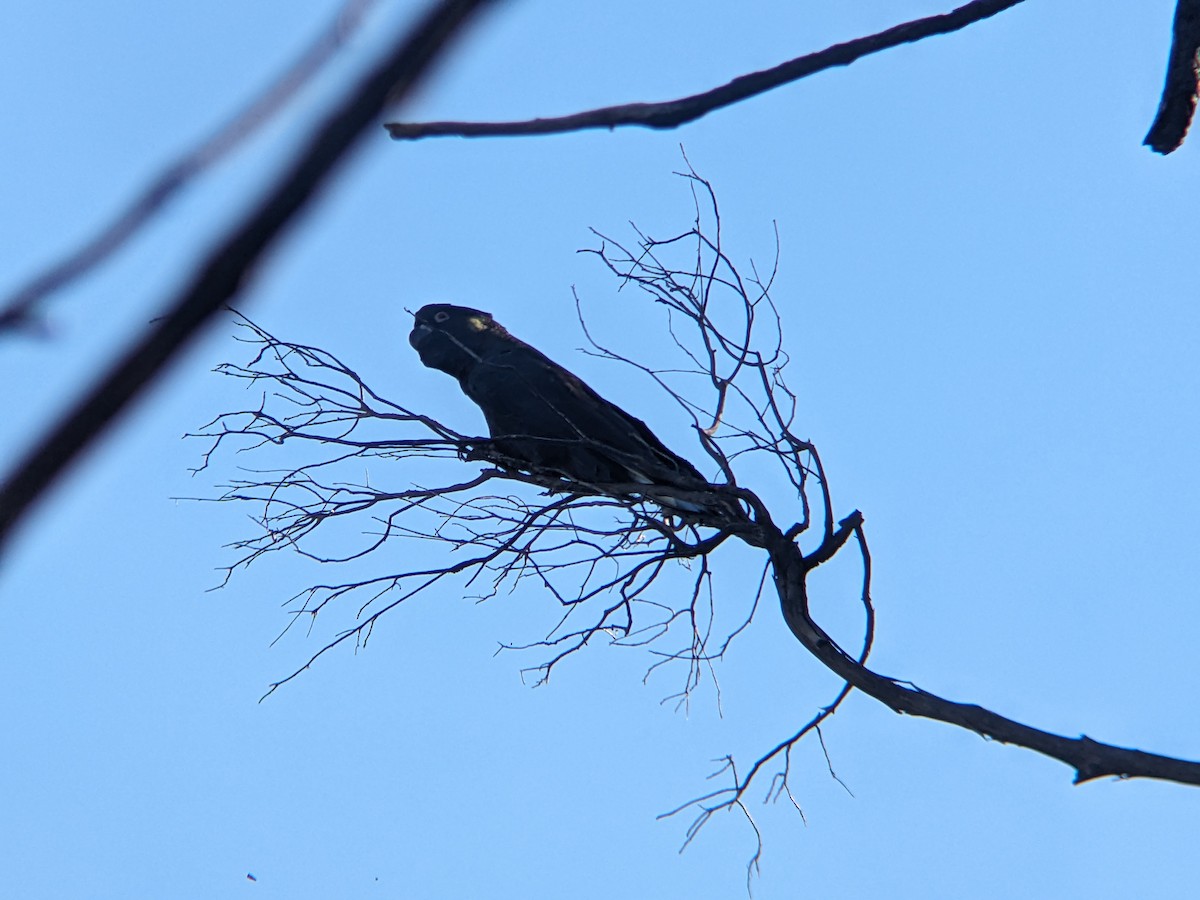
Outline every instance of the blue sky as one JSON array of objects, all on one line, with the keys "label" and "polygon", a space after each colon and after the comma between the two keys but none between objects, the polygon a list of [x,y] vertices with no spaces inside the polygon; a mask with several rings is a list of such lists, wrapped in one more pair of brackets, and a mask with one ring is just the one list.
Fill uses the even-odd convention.
[{"label": "blue sky", "polygon": [[[629,372],[584,355],[570,289],[578,289],[599,336],[634,353],[654,353],[659,335],[631,334],[610,279],[578,248],[594,245],[587,228],[623,235],[630,219],[656,236],[688,228],[692,211],[678,145],[719,193],[728,243],[738,261],[771,259],[777,222],[783,251],[776,291],[805,433],[820,446],[841,512],[863,509],[874,555],[878,670],[1047,729],[1197,759],[1195,538],[1200,526],[1195,198],[1200,176],[1196,139],[1165,159],[1139,146],[1158,103],[1173,5],[1029,1],[989,22],[816,76],[678,130],[397,145],[378,131],[259,271],[238,305],[279,336],[331,349],[384,391],[478,433],[483,421],[448,378],[422,368],[406,341],[411,309],[443,299],[480,307],[647,421],[679,453],[704,458],[684,425]],[[280,556],[211,592],[249,510],[173,499],[211,493],[219,475],[190,477],[202,447],[179,437],[245,397],[210,370],[244,354],[228,321],[211,328],[39,507],[1,562],[0,853],[7,892],[19,897],[742,897],[753,835],[733,814],[717,818],[682,855],[685,822],[654,817],[708,789],[714,758],[754,759],[832,698],[838,684],[791,641],[770,603],[720,667],[723,718],[708,690],[684,714],[659,703],[674,683],[642,678],[649,656],[600,646],[567,664],[540,690],[521,683],[526,658],[494,653],[498,642],[536,639],[552,600],[529,587],[480,605],[452,586],[389,614],[365,651],[336,653],[261,704],[262,691],[317,649],[320,634],[270,643],[287,620],[280,605],[312,571]],[[1192,896],[1196,882],[1194,789],[1148,782],[1072,784],[1065,766],[943,725],[902,717],[855,695],[824,731],[838,785],[815,742],[798,750],[792,781],[807,821],[783,804],[753,806],[766,843],[755,897]],[[326,23],[332,2],[11,4],[0,10],[4,150],[0,285],[11,286],[100,225],[133,189],[230,114]],[[616,1],[584,8],[545,1],[506,4],[481,23],[398,118],[506,118],[571,112],[598,104],[669,98],[945,7],[925,2],[701,4]],[[288,153],[334,90],[416,5],[384,5],[344,60],[237,158],[215,169],[112,262],[50,304],[47,337],[4,341],[0,449],[11,458],[139,328]],[[721,550],[713,559],[726,602],[744,603],[752,554]],[[830,574],[815,611],[842,628],[846,586]],[[423,552],[398,542],[397,560]]]}]

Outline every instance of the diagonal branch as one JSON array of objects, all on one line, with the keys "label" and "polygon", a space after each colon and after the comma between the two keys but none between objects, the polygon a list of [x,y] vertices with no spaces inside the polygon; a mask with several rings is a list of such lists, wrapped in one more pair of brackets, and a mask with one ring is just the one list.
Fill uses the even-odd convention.
[{"label": "diagonal branch", "polygon": [[[664,815],[693,811],[684,846],[722,809],[741,812],[756,836],[747,874],[756,873],[763,842],[747,797],[770,776],[764,803],[785,798],[800,810],[792,789],[794,748],[815,734],[831,777],[837,781],[821,729],[855,690],[900,713],[929,718],[1049,756],[1074,768],[1076,784],[1101,777],[1148,777],[1200,786],[1200,763],[1043,731],[973,704],[952,701],[866,667],[877,633],[872,590],[873,564],[860,511],[836,520],[827,474],[815,447],[796,433],[800,401],[784,376],[789,362],[771,289],[774,272],[743,279],[722,246],[719,208],[710,184],[688,169],[697,216],[692,227],[668,239],[652,239],[636,229],[636,245],[601,236],[594,254],[605,267],[659,308],[676,355],[657,353],[654,367],[628,358],[585,333],[594,354],[634,365],[688,412],[729,481],[706,490],[732,500],[721,519],[667,514],[661,498],[702,499],[681,489],[642,483],[587,483],[502,453],[488,439],[464,437],[377,393],[349,366],[325,350],[279,340],[252,323],[248,343],[260,345],[251,364],[219,368],[264,390],[262,406],[220,416],[203,429],[211,448],[279,451],[287,466],[249,469],[217,500],[253,503],[260,533],[232,545],[243,555],[227,572],[282,549],[322,563],[381,561],[388,571],[310,587],[289,600],[290,627],[336,606],[344,616],[357,604],[354,620],[267,693],[296,677],[337,646],[364,646],[381,618],[452,574],[478,603],[531,584],[552,598],[553,619],[539,640],[501,643],[500,650],[532,650],[545,654],[540,665],[526,669],[542,684],[561,661],[596,644],[648,650],[656,659],[646,677],[667,666],[684,671],[680,690],[665,699],[686,708],[707,671],[721,706],[716,664],[756,615],[767,583],[777,590],[786,625],[802,647],[839,678],[835,698],[746,769],[727,754],[717,774],[728,782]],[[809,575],[853,548],[861,559],[862,648],[852,656],[813,619],[809,606]],[[713,551],[736,541],[767,552],[756,590],[719,599],[713,589]],[[486,463],[475,479],[410,480],[436,468],[390,467],[387,461]],[[734,466],[758,478],[764,452],[788,476],[760,494],[733,477]],[[552,500],[530,498],[525,491],[499,493],[506,481],[541,488]],[[420,548],[417,553],[378,553],[398,540]]]},{"label": "diagonal branch", "polygon": [[[1076,784],[1106,776],[1155,778],[1200,786],[1200,763],[1097,742],[1085,735],[1075,738],[1049,733],[1005,717],[978,705],[955,702],[872,671],[849,655],[812,619],[808,609],[806,579],[814,564],[815,556],[803,557],[795,545],[769,524],[764,529],[775,534],[766,538],[786,624],[800,643],[837,676],[856,689],[888,706],[895,712],[933,719],[971,730],[988,739],[1024,747],[1074,767]],[[851,526],[861,533],[861,520]]]},{"label": "diagonal branch", "polygon": [[1169,54],[1165,84],[1156,117],[1143,143],[1158,153],[1168,154],[1180,147],[1189,129],[1196,108],[1198,85],[1200,81],[1200,0],[1178,0],[1174,17],[1172,42]]},{"label": "diagonal branch", "polygon": [[791,60],[769,69],[742,75],[721,86],[679,99],[656,103],[637,102],[606,107],[564,116],[509,122],[470,122],[448,121],[417,123],[391,123],[385,126],[395,140],[410,140],[434,136],[482,137],[487,136],[522,136],[563,133],[591,129],[611,129],[621,126],[639,126],[657,129],[670,129],[686,124],[714,111],[830,68],[848,65],[865,56],[930,37],[950,33],[1009,9],[1023,0],[973,0],[950,12],[911,21],[874,34],[839,44]]},{"label": "diagonal branch", "polygon": [[190,182],[242,143],[267,122],[332,58],[362,21],[375,0],[348,0],[333,20],[266,92],[256,98],[213,135],[162,171],[100,232],[48,268],[39,272],[9,295],[0,309],[0,332],[34,325],[34,311],[46,297],[61,290],[107,259],[143,227]]},{"label": "diagonal branch", "polygon": [[167,312],[147,335],[132,344],[121,359],[23,456],[0,486],[0,546],[30,506],[66,468],[152,380],[200,328],[238,292],[256,264],[316,194],[385,105],[407,95],[459,30],[490,0],[443,0],[432,6],[408,32],[400,37],[382,60],[345,93],[340,103],[314,130],[296,159],[199,267],[196,273],[172,301]]}]

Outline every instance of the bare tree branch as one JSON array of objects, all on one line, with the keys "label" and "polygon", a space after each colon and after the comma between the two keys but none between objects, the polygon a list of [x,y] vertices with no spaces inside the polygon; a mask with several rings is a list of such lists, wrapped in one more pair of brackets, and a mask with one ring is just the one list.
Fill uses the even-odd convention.
[{"label": "bare tree branch", "polygon": [[[846,654],[812,619],[809,613],[806,582],[808,572],[828,555],[819,551],[806,557],[781,533],[767,540],[785,619],[795,638],[832,671],[849,684],[900,713],[925,717],[966,728],[990,739],[1034,750],[1075,768],[1075,784],[1106,776],[1153,778],[1200,786],[1200,763],[1097,742],[1088,737],[1070,738],[1046,732],[1007,718],[979,706],[947,700],[911,684],[877,674]],[[857,531],[862,527],[861,516],[855,512],[846,522]]]},{"label": "bare tree branch", "polygon": [[375,0],[347,0],[334,19],[271,86],[210,137],[160,173],[98,233],[54,264],[41,271],[7,297],[0,308],[0,332],[36,326],[34,311],[45,299],[86,274],[120,248],[145,225],[188,184],[242,143],[276,114],[301,90],[336,53],[361,23]]},{"label": "bare tree branch", "polygon": [[163,368],[200,328],[238,292],[254,266],[313,197],[386,104],[406,95],[464,25],[491,0],[442,0],[431,7],[409,31],[398,39],[382,60],[346,92],[331,114],[318,124],[293,163],[278,178],[255,208],[251,209],[199,266],[195,275],[170,304],[167,312],[146,336],[134,342],[110,370],[20,459],[0,486],[0,548],[20,518],[65,468]]},{"label": "bare tree branch", "polygon": [[[364,642],[381,614],[436,584],[435,570],[463,576],[485,599],[530,579],[552,595],[563,612],[538,640],[503,644],[501,650],[547,651],[548,656],[530,670],[541,683],[561,661],[599,640],[625,647],[646,647],[655,658],[647,673],[683,667],[682,684],[668,699],[686,705],[714,664],[750,623],[765,584],[766,569],[742,610],[712,597],[709,555],[734,535],[752,546],[759,540],[752,512],[762,501],[733,483],[712,485],[704,492],[644,483],[593,485],[571,481],[500,455],[489,439],[463,436],[404,405],[387,400],[347,364],[319,348],[288,343],[243,320],[255,352],[249,364],[221,366],[220,371],[262,391],[262,402],[219,416],[199,433],[210,442],[200,468],[231,450],[284,462],[242,471],[216,500],[255,504],[259,533],[231,545],[238,554],[225,577],[281,549],[318,562],[392,565],[412,554],[373,556],[375,550],[394,539],[423,542],[420,571],[372,571],[305,589],[294,596],[293,617],[309,619],[357,595],[358,614],[285,682],[337,645]],[[732,474],[732,462],[757,453],[777,458],[799,492],[814,476],[802,442],[786,432],[786,413],[764,394],[785,391],[777,316],[762,280],[741,278],[720,245],[719,215],[711,237],[701,227],[701,210],[716,199],[697,182],[697,227],[637,255],[657,259],[656,278],[639,268],[628,282],[667,302],[684,366],[670,371],[639,367],[669,392],[693,418],[696,434],[722,473]],[[547,502],[494,492],[501,481],[532,485],[559,497]],[[595,252],[614,271],[627,271],[631,256],[609,242]],[[659,499],[693,499],[705,511],[665,516]],[[658,257],[672,252],[696,263],[691,274]],[[477,478],[463,478],[458,461],[488,465]],[[658,589],[681,578],[689,582],[664,597]],[[753,326],[757,321],[768,337],[760,350]],[[440,569],[433,564],[438,546],[449,554]],[[596,352],[616,360],[625,358],[592,342]],[[714,491],[731,501],[713,505]],[[729,387],[735,376],[747,384]]]},{"label": "bare tree branch", "polygon": [[[860,511],[837,519],[826,472],[814,445],[794,432],[799,400],[783,378],[788,362],[770,289],[775,269],[744,279],[723,247],[719,207],[710,185],[688,167],[697,216],[692,228],[664,240],[637,234],[628,245],[605,236],[588,253],[663,312],[671,342],[663,341],[653,366],[629,359],[586,333],[593,354],[626,363],[649,377],[691,417],[695,434],[728,484],[710,484],[709,491],[738,501],[691,519],[665,515],[652,484],[581,484],[499,454],[489,439],[463,436],[369,388],[356,371],[325,351],[281,341],[253,325],[250,342],[260,347],[249,365],[222,367],[223,372],[264,389],[262,404],[219,417],[202,432],[211,442],[205,460],[235,444],[257,455],[303,447],[299,461],[271,469],[247,470],[216,500],[254,503],[259,532],[232,545],[240,554],[226,575],[280,549],[329,564],[386,567],[304,589],[292,598],[290,625],[349,607],[354,621],[333,633],[301,666],[268,688],[271,693],[340,645],[364,646],[381,617],[437,584],[457,583],[479,601],[532,584],[551,597],[552,618],[539,639],[501,644],[501,650],[540,653],[540,663],[524,670],[540,685],[560,663],[595,644],[644,649],[653,657],[646,677],[668,668],[681,674],[679,689],[663,700],[686,706],[707,674],[718,692],[716,664],[756,615],[770,574],[786,624],[797,641],[839,680],[831,701],[809,714],[805,723],[746,767],[729,755],[719,760],[722,785],[662,815],[692,814],[684,846],[721,810],[738,811],[757,839],[747,874],[753,876],[762,852],[762,834],[747,800],[755,784],[765,788],[765,803],[785,798],[800,810],[793,790],[793,749],[815,733],[831,777],[837,780],[821,730],[855,690],[898,712],[931,718],[1049,756],[1074,768],[1076,784],[1103,776],[1152,778],[1200,785],[1200,763],[1043,731],[973,704],[953,701],[867,668],[876,637],[871,556]],[[809,575],[848,552],[861,572],[862,644],[852,656],[813,619],[809,608]],[[711,585],[717,550],[735,540],[764,551],[765,565],[753,589],[716,598]],[[414,554],[374,553],[392,540],[421,543],[420,567],[397,568]],[[771,476],[770,505],[745,481]],[[486,465],[474,478],[461,475],[463,462]],[[416,484],[416,465],[428,464],[431,479]],[[512,493],[497,493],[506,481],[518,485]],[[550,495],[528,496],[529,485]]]},{"label": "bare tree branch", "polygon": [[390,123],[385,126],[395,140],[409,140],[437,136],[479,137],[557,134],[590,129],[611,129],[622,126],[639,126],[656,129],[676,128],[710,113],[827,69],[850,64],[865,56],[929,37],[950,33],[1016,6],[1021,0],[974,0],[950,12],[907,22],[878,33],[831,46],[820,51],[796,58],[769,69],[742,75],[723,85],[703,92],[674,100],[654,103],[638,102],[605,107],[569,115],[512,122],[472,122],[450,121],[415,123]]},{"label": "bare tree branch", "polygon": [[1177,0],[1164,88],[1155,120],[1142,143],[1160,154],[1170,154],[1183,143],[1195,112],[1200,74],[1200,0]]}]

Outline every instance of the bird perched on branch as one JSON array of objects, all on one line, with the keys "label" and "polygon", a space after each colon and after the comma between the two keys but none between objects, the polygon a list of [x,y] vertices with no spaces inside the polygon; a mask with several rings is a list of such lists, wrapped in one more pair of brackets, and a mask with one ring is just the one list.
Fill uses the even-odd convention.
[{"label": "bird perched on branch", "polygon": [[[455,376],[465,394],[483,411],[495,449],[533,472],[551,472],[566,479],[602,489],[609,484],[637,484],[703,492],[711,487],[691,463],[669,450],[643,422],[600,396],[576,376],[512,335],[487,312],[448,304],[430,304],[417,311],[409,340],[425,365]],[[726,497],[710,503],[649,492],[663,506],[689,513],[732,509]]]}]

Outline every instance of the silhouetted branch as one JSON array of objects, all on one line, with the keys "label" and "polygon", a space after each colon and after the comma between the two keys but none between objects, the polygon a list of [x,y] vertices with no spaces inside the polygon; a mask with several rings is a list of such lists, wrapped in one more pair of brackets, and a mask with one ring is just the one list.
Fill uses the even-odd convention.
[{"label": "silhouetted branch", "polygon": [[[797,731],[757,759],[743,777],[739,777],[732,757],[726,757],[725,764],[711,777],[717,777],[727,772],[732,776],[732,784],[691,800],[658,816],[661,820],[691,810],[695,815],[687,830],[684,845],[685,849],[717,812],[739,809],[754,827],[757,848],[748,863],[748,876],[756,872],[763,850],[761,835],[751,812],[745,805],[745,794],[773,760],[782,758],[782,763],[773,775],[762,802],[775,802],[784,795],[802,817],[803,812],[790,787],[792,748],[809,734],[815,732],[820,736],[820,725],[838,710],[853,688],[847,680],[834,699]],[[874,645],[875,617],[871,595],[871,562],[860,514],[855,513],[842,522],[838,532],[805,558],[806,564],[813,568],[829,560],[845,543],[847,537],[852,534],[857,538],[862,560],[863,581],[860,600],[864,608],[865,618],[863,645],[856,660],[858,666],[863,667]],[[849,792],[848,788],[835,774],[822,737],[821,744],[831,776]]]},{"label": "silhouetted branch", "polygon": [[313,131],[296,158],[264,195],[207,257],[147,335],[135,341],[110,370],[18,461],[0,486],[0,547],[29,507],[79,454],[152,379],[209,319],[237,293],[255,265],[333,173],[341,160],[386,104],[406,95],[455,35],[488,0],[440,0],[392,47],[382,60],[345,93],[336,107]]},{"label": "silhouetted branch", "polygon": [[0,331],[34,327],[34,309],[49,296],[86,274],[121,247],[188,184],[242,143],[283,108],[341,48],[350,34],[360,25],[375,0],[347,0],[334,19],[272,85],[209,138],[170,165],[158,175],[106,226],[82,245],[36,275],[6,298],[0,309]]},{"label": "silhouetted branch", "polygon": [[[449,577],[480,601],[531,584],[552,598],[553,619],[537,639],[500,647],[542,654],[538,664],[525,670],[540,684],[565,659],[596,643],[645,649],[653,658],[646,677],[668,666],[683,672],[679,690],[665,699],[686,706],[708,673],[719,696],[715,664],[755,617],[769,575],[794,638],[839,680],[831,701],[746,768],[727,755],[715,776],[729,781],[663,815],[692,814],[684,846],[721,810],[736,810],[746,817],[758,842],[747,871],[753,875],[762,852],[762,835],[746,800],[757,783],[770,803],[785,798],[796,807],[792,750],[815,733],[835,779],[821,729],[855,690],[899,712],[930,718],[1050,756],[1074,768],[1076,783],[1107,775],[1200,784],[1200,763],[1045,732],[972,704],[955,702],[867,667],[876,637],[871,561],[861,512],[837,518],[824,466],[813,444],[795,433],[799,397],[788,387],[780,319],[770,295],[776,269],[744,279],[723,247],[720,212],[710,185],[690,169],[682,174],[694,192],[694,226],[665,240],[638,233],[628,245],[605,235],[588,253],[661,311],[676,353],[665,340],[649,366],[600,343],[585,326],[592,354],[625,363],[650,378],[691,417],[694,433],[727,483],[710,484],[707,495],[647,484],[584,484],[503,456],[488,439],[464,436],[368,387],[359,373],[324,350],[284,342],[247,323],[256,352],[250,365],[221,367],[223,372],[263,390],[261,404],[219,417],[203,432],[212,443],[205,460],[232,442],[260,456],[301,447],[300,461],[239,477],[218,500],[253,502],[261,532],[232,546],[241,553],[226,574],[281,549],[335,565],[383,564],[387,570],[308,587],[292,598],[292,625],[354,602],[353,623],[332,635],[301,667],[270,687],[269,694],[340,644],[364,645],[382,616]],[[809,607],[809,575],[856,547],[863,615],[860,649],[852,656],[813,619]],[[716,597],[711,586],[717,548],[735,540],[765,552],[756,590]],[[391,540],[421,543],[420,568],[396,570],[394,559],[413,555],[376,553]],[[691,497],[704,513],[663,512],[665,496]],[[776,475],[769,503],[746,482]],[[484,466],[474,477],[463,477],[464,462]]]},{"label": "silhouetted branch", "polygon": [[[684,671],[680,688],[668,698],[683,705],[755,614],[767,571],[740,615],[719,610],[711,591],[710,554],[732,537],[758,546],[755,510],[766,510],[760,498],[732,482],[733,465],[753,453],[779,457],[799,495],[812,478],[804,442],[786,432],[787,421],[764,395],[764,385],[784,391],[778,317],[768,295],[769,280],[743,280],[721,247],[719,214],[711,191],[695,174],[696,227],[639,255],[657,261],[652,271],[627,272],[628,253],[609,244],[594,252],[610,267],[620,267],[627,280],[669,302],[667,306],[683,366],[667,370],[640,365],[593,342],[594,352],[638,366],[689,412],[702,445],[730,482],[699,491],[654,484],[585,484],[504,456],[485,438],[461,435],[371,387],[356,370],[325,350],[284,341],[243,319],[244,341],[255,349],[248,364],[224,364],[219,370],[262,394],[253,405],[221,415],[199,433],[209,441],[199,470],[230,450],[253,454],[258,465],[240,471],[216,500],[253,503],[259,532],[231,545],[238,554],[224,578],[277,550],[288,550],[314,562],[393,565],[397,555],[377,556],[374,551],[396,538],[425,544],[421,570],[376,572],[303,590],[293,598],[292,619],[307,619],[357,596],[355,623],[337,632],[298,672],[340,643],[364,641],[381,614],[451,574],[461,575],[481,600],[530,580],[551,595],[563,612],[538,640],[501,645],[502,650],[547,651],[533,671],[542,682],[558,663],[599,639],[618,646],[647,648],[654,658],[647,674],[679,665]],[[544,502],[496,490],[504,481],[546,490],[553,499]],[[693,561],[687,583],[664,594],[659,581],[683,577],[683,561]],[[658,501],[689,500],[704,511],[685,514]],[[477,478],[462,478],[461,462],[484,464]],[[667,253],[681,256],[686,269],[666,259]],[[440,568],[434,564],[440,552],[451,554]],[[762,339],[756,326],[770,325]]]},{"label": "silhouetted branch", "polygon": [[674,100],[654,103],[638,102],[605,107],[569,115],[510,122],[473,122],[451,121],[416,123],[390,123],[385,126],[395,140],[409,140],[437,136],[479,137],[546,135],[593,129],[612,129],[623,126],[639,126],[657,129],[670,129],[689,123],[707,114],[824,70],[850,64],[865,56],[930,37],[950,33],[1009,9],[1023,0],[974,0],[952,11],[904,23],[878,33],[831,46],[820,51],[796,58],[769,69],[742,75],[723,85],[703,92]]},{"label": "silhouetted branch", "polygon": [[[910,684],[875,673],[847,654],[812,619],[808,609],[807,574],[824,559],[804,556],[781,533],[767,539],[785,619],[795,638],[834,673],[860,691],[886,704],[896,712],[935,719],[971,730],[987,738],[1037,751],[1075,768],[1075,784],[1104,776],[1143,777],[1200,785],[1200,763],[1100,743],[1087,737],[1070,738],[1046,732],[1004,717],[982,707],[948,700]],[[861,520],[852,526],[861,533]]]},{"label": "silhouetted branch", "polygon": [[1155,119],[1143,143],[1158,153],[1167,154],[1178,148],[1184,140],[1195,112],[1200,69],[1200,0],[1177,0],[1164,89]]},{"label": "silhouetted branch", "polygon": [[[319,348],[282,341],[243,318],[244,342],[255,349],[248,364],[223,364],[218,371],[262,393],[256,405],[222,414],[193,436],[209,441],[197,473],[227,448],[261,457],[268,453],[300,462],[268,468],[244,469],[216,500],[254,503],[259,533],[230,545],[239,555],[225,570],[225,578],[276,550],[289,550],[315,562],[343,564],[367,559],[389,539],[420,541],[468,557],[433,566],[308,587],[293,598],[292,621],[314,618],[334,602],[358,596],[357,624],[338,632],[300,668],[269,688],[274,691],[340,643],[364,643],[380,616],[452,574],[483,586],[482,598],[531,578],[550,592],[565,612],[543,639],[524,646],[550,648],[554,655],[537,668],[542,681],[556,664],[602,634],[613,643],[640,646],[685,627],[689,636],[682,648],[663,653],[663,661],[680,661],[689,666],[682,694],[685,698],[700,682],[700,668],[711,663],[712,613],[701,613],[700,604],[708,580],[707,555],[729,537],[730,530],[701,536],[694,525],[665,522],[657,509],[634,499],[668,494],[687,499],[688,490],[640,484],[589,485],[564,481],[560,475],[533,471],[497,452],[488,439],[462,436],[429,417],[385,398],[343,361]],[[690,594],[668,605],[648,596],[668,562],[689,559],[701,560]],[[393,486],[396,475],[415,478],[419,462],[452,462],[429,469],[460,473],[461,460],[489,465],[473,479]],[[532,502],[515,495],[486,493],[499,479],[528,484],[561,496],[548,502]],[[589,613],[611,593],[619,599]],[[733,634],[721,637],[721,655]],[[729,516],[742,517],[731,504]]]}]

